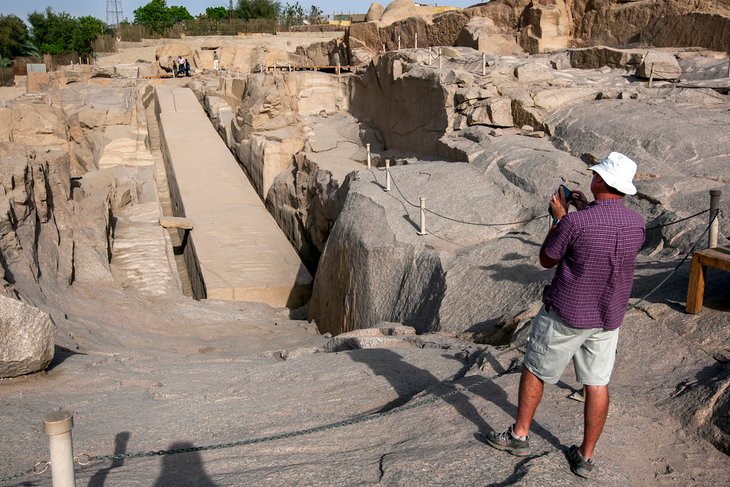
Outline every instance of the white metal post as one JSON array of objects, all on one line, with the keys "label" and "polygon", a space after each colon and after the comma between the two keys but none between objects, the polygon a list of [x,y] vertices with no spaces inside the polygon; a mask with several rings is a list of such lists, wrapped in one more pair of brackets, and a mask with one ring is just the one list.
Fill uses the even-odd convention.
[{"label": "white metal post", "polygon": [[650,71],[650,75],[648,85],[649,88],[651,88],[653,83],[654,69],[654,64],[652,63]]},{"label": "white metal post", "polygon": [[425,217],[425,197],[420,197],[420,230],[417,235],[427,235]]},{"label": "white metal post", "polygon": [[386,159],[386,182],[385,191],[387,192],[391,190],[391,185],[390,164],[390,159]]},{"label": "white metal post", "polygon": [[398,49],[400,52],[401,48],[401,37],[402,36],[398,35]]},{"label": "white metal post", "polygon": [[482,76],[485,76],[486,74],[486,53],[483,53],[482,58]]},{"label": "white metal post", "polygon": [[371,168],[371,146],[368,142],[366,145],[367,151],[367,167],[369,171]]},{"label": "white metal post", "polygon": [[417,51],[418,47],[418,35],[416,32],[415,34],[414,47]]},{"label": "white metal post", "polygon": [[55,411],[45,415],[43,420],[44,430],[49,437],[50,460],[52,473],[52,481],[53,487],[75,487],[75,482],[73,462],[73,448],[71,431],[73,427],[73,415],[67,411]]},{"label": "white metal post", "polygon": [[721,194],[721,190],[710,190],[710,223],[708,245],[709,248],[716,248],[718,243],[719,217],[719,202]]}]

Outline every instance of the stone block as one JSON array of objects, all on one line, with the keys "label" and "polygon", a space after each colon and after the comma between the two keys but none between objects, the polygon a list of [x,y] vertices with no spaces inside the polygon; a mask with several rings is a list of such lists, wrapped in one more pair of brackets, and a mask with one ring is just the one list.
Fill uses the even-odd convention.
[{"label": "stone block", "polygon": [[56,335],[56,327],[48,314],[23,302],[0,295],[0,378],[13,377],[40,371],[46,368],[53,358]]},{"label": "stone block", "polygon": [[670,53],[658,52],[648,52],[643,60],[639,65],[636,72],[636,76],[647,79],[653,76],[653,80],[676,80],[680,79],[682,72],[680,65],[674,55]]}]

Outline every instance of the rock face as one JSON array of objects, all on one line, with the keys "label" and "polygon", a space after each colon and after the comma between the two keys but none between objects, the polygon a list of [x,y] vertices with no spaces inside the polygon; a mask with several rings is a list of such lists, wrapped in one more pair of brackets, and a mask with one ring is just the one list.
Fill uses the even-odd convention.
[{"label": "rock face", "polygon": [[[340,215],[331,232],[316,275],[309,315],[323,331],[335,333],[370,327],[379,321],[398,321],[421,332],[441,330],[487,336],[494,334],[505,316],[514,316],[538,300],[543,286],[549,281],[551,273],[524,263],[533,254],[544,229],[543,220],[513,227],[504,223],[530,220],[544,211],[537,195],[550,193],[554,172],[584,173],[580,180],[587,180],[583,163],[552,148],[547,141],[516,136],[502,137],[486,143],[485,152],[472,164],[419,163],[390,167],[400,197],[393,198],[382,190],[383,176],[376,173],[377,183],[363,171],[358,179],[350,181],[350,190]],[[430,209],[427,226],[430,236],[422,237],[417,234],[418,210],[409,206],[423,194]],[[440,180],[440,188],[459,187],[459,199],[431,184]],[[515,231],[524,236],[512,240],[508,235]],[[461,232],[463,221],[470,230],[468,236]],[[522,150],[512,151],[516,143]]]},{"label": "rock face", "polygon": [[366,23],[350,26],[346,35],[353,60],[365,62],[384,48],[388,50],[398,49],[391,41],[401,35],[403,48],[413,46],[413,33],[418,32],[420,46],[464,46],[495,54],[542,53],[578,46],[583,47],[597,45],[621,46],[640,40],[655,46],[700,46],[711,49],[726,50],[729,43],[728,36],[729,8],[725,5],[708,2],[699,5],[688,1],[672,1],[659,3],[633,2],[606,2],[546,0],[537,3],[524,0],[498,0],[459,11],[439,12],[421,10],[406,0],[399,0],[389,5],[379,21],[374,14]]},{"label": "rock face", "polygon": [[0,378],[13,377],[40,371],[46,368],[54,356],[54,348],[56,337],[56,327],[48,314],[14,299],[6,298],[0,294]]},{"label": "rock face", "polygon": [[262,74],[248,77],[242,101],[233,120],[233,148],[249,174],[257,190],[264,200],[275,178],[291,165],[293,156],[304,147],[304,136],[299,121],[299,116],[334,113],[348,107],[345,86],[339,79],[320,73],[285,72],[268,75]]}]

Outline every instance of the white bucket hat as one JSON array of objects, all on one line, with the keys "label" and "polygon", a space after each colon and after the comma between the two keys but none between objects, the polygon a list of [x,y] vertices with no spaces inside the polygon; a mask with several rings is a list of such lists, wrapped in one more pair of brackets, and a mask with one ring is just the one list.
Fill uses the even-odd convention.
[{"label": "white bucket hat", "polygon": [[627,195],[634,195],[637,191],[632,182],[637,169],[637,164],[632,160],[623,154],[616,152],[611,152],[607,157],[598,164],[591,167],[589,169],[598,173],[607,185]]}]

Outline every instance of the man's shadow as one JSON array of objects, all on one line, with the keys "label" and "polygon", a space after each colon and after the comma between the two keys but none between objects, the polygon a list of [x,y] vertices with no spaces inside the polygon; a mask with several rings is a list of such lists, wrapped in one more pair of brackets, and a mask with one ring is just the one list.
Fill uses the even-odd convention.
[{"label": "man's shadow", "polygon": [[[347,352],[353,361],[367,364],[375,374],[383,376],[391,385],[399,397],[387,403],[373,412],[384,412],[408,403],[416,394],[431,388],[434,395],[442,395],[453,391],[440,380],[427,371],[411,365],[398,354],[388,349],[367,349],[363,350],[354,350]],[[496,405],[513,418],[516,417],[517,407],[508,400],[506,392],[493,381],[488,381],[477,386],[473,385],[484,380],[479,376],[471,376],[458,380],[459,384],[465,387],[472,386],[471,392]],[[495,430],[471,403],[465,394],[458,392],[443,398],[443,401],[453,406],[456,411],[478,428],[474,437],[483,442],[489,431]],[[559,439],[535,421],[532,422],[532,431],[560,450],[566,449]],[[453,360],[459,360],[456,356]],[[459,373],[457,378],[463,374]]]},{"label": "man's shadow", "polygon": [[[216,487],[216,484],[208,476],[205,471],[201,456],[198,452],[179,453],[162,457],[162,470],[159,477],[153,487]],[[169,450],[175,450],[192,448],[193,444],[189,442],[177,442],[170,445]]]},{"label": "man's shadow", "polygon": [[[122,467],[125,459],[121,459],[113,459],[110,466],[99,470],[92,476],[87,487],[103,487],[110,471],[116,468]],[[125,454],[127,449],[127,444],[129,440],[130,436],[129,432],[124,431],[117,434],[115,438],[115,442],[114,455]]]}]

